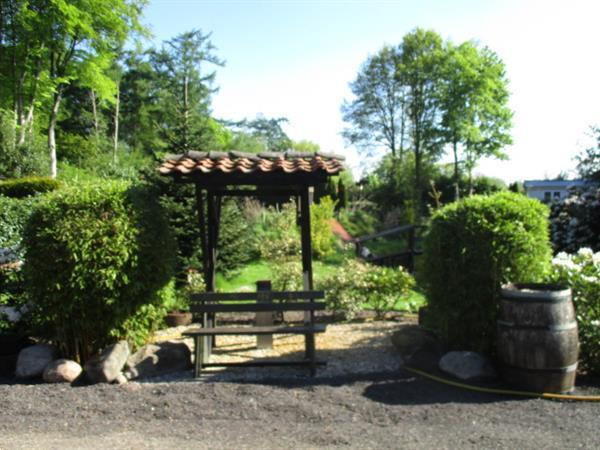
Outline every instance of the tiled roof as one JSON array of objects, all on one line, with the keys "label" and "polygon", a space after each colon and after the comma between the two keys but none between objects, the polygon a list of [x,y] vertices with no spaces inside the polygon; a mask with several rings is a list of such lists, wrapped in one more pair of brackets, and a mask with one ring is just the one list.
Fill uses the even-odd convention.
[{"label": "tiled roof", "polygon": [[168,155],[158,169],[162,175],[202,176],[202,174],[253,174],[286,173],[294,174],[305,173],[322,173],[328,175],[335,175],[344,170],[343,161],[345,157],[336,155],[323,153],[301,153],[297,152],[267,153],[254,154],[238,152],[198,152],[192,151],[184,155]]}]

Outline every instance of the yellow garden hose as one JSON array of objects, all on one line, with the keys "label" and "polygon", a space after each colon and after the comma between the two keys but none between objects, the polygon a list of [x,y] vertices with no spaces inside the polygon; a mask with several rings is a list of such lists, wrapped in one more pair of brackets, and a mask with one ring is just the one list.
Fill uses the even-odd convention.
[{"label": "yellow garden hose", "polygon": [[446,379],[405,365],[403,368],[410,372],[414,373],[426,378],[445,384],[473,391],[495,394],[550,399],[555,400],[582,401],[600,401],[600,396],[584,396],[564,394],[544,393],[539,393],[523,391],[510,390],[490,388],[475,386]]}]

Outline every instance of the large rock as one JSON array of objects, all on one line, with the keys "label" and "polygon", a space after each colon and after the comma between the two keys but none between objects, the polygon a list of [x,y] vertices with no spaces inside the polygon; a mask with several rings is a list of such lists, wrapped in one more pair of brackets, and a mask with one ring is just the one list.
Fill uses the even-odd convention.
[{"label": "large rock", "polygon": [[121,372],[130,354],[129,344],[125,341],[121,341],[106,348],[99,354],[91,358],[85,365],[85,373],[89,381],[93,383],[106,382],[113,382]]},{"label": "large rock", "polygon": [[56,348],[50,345],[44,344],[37,344],[32,346],[27,347],[20,351],[17,360],[15,374],[16,378],[32,378],[39,377],[43,374],[45,367],[55,359],[56,352]]},{"label": "large rock", "polygon": [[439,362],[439,369],[453,376],[462,380],[493,378],[497,376],[496,372],[489,359],[476,352],[466,351],[452,351],[444,355]]},{"label": "large rock", "polygon": [[417,325],[406,325],[393,333],[391,339],[393,344],[400,354],[405,364],[427,370],[437,367],[439,359],[443,353],[443,347],[435,334]]},{"label": "large rock", "polygon": [[188,346],[184,342],[170,341],[147,345],[141,348],[128,359],[126,367],[127,369],[124,373],[125,377],[129,379],[152,377],[183,370],[187,370],[191,365],[191,352]]},{"label": "large rock", "polygon": [[43,381],[50,383],[71,383],[77,379],[81,374],[83,369],[77,362],[66,359],[60,359],[53,361],[47,365],[43,373]]}]

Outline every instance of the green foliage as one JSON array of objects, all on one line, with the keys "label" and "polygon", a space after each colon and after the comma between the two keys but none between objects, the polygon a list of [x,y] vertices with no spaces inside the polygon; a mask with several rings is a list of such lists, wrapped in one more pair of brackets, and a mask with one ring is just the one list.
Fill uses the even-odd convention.
[{"label": "green foliage", "polygon": [[276,291],[292,291],[303,290],[303,275],[301,263],[297,260],[291,260],[283,261],[272,265],[272,289]]},{"label": "green foliage", "polygon": [[594,253],[590,248],[581,248],[574,254],[559,253],[552,261],[552,270],[547,281],[568,285],[572,290],[578,325],[580,346],[580,363],[583,368],[596,375],[600,375],[600,252]]},{"label": "green foliage", "polygon": [[213,86],[216,73],[207,69],[207,65],[223,66],[224,62],[218,59],[214,54],[214,47],[210,40],[210,34],[203,34],[200,29],[182,33],[165,43],[160,51],[152,53],[151,63],[157,74],[159,102],[161,110],[158,116],[160,125],[160,133],[168,151],[175,153],[182,153],[192,150],[210,150],[214,139],[214,123],[209,117],[210,97],[216,90]]},{"label": "green foliage", "polygon": [[448,205],[432,215],[429,233],[425,237],[422,275],[430,310],[427,325],[437,331],[447,342],[451,348],[489,352],[494,348],[497,304],[500,285],[506,282],[530,282],[539,281],[547,270],[551,254],[548,238],[548,208],[539,202],[514,193],[504,192],[487,197],[476,196]]},{"label": "green foliage", "polygon": [[252,229],[248,222],[245,219],[238,202],[232,199],[224,199],[221,209],[219,239],[218,245],[217,270],[222,273],[227,277],[231,277],[240,268],[250,261],[256,258],[259,253]]},{"label": "green foliage", "polygon": [[257,114],[256,118],[252,120],[245,119],[239,122],[229,123],[243,143],[245,140],[245,151],[257,152],[281,152],[289,150],[293,145],[292,141],[282,129],[282,125],[289,120],[283,117],[277,118],[268,118],[261,114]]},{"label": "green foliage", "polygon": [[334,216],[335,204],[333,200],[329,197],[322,197],[319,204],[313,204],[310,211],[311,219],[311,232],[312,248],[314,256],[318,259],[323,259],[335,251],[336,240],[331,227],[331,220]]},{"label": "green foliage", "polygon": [[0,196],[3,196],[17,198],[21,198],[34,195],[38,193],[46,193],[60,188],[62,184],[58,181],[50,178],[40,177],[26,177],[24,178],[12,179],[0,181]]},{"label": "green foliage", "polygon": [[[383,150],[388,154],[390,174],[404,185],[404,198],[393,203],[405,209],[406,223],[421,218],[429,184],[428,167],[432,166],[446,150],[451,150],[454,157],[455,179],[457,184],[464,166],[468,175],[468,190],[471,194],[472,171],[480,158],[488,156],[506,158],[502,148],[511,142],[510,132],[512,113],[507,106],[509,96],[503,61],[488,48],[480,48],[471,41],[456,46],[451,41],[446,42],[434,31],[417,28],[404,36],[401,43],[396,47],[386,46],[367,59],[350,85],[354,98],[342,105],[343,120],[349,125],[343,132],[344,138],[369,156]],[[395,176],[395,171],[400,171],[408,154],[412,154],[410,176]]]},{"label": "green foliage", "polygon": [[25,331],[26,323],[25,317],[28,310],[26,305],[27,298],[24,292],[24,285],[21,268],[18,264],[11,265],[0,264],[0,333],[22,333]]},{"label": "green foliage", "polygon": [[261,258],[270,261],[277,261],[286,260],[294,257],[299,258],[301,251],[300,233],[296,221],[296,206],[294,202],[289,202],[284,204],[279,212],[270,207],[261,217],[256,229],[258,240],[260,244],[259,249]]},{"label": "green foliage", "polygon": [[347,259],[335,274],[323,280],[322,284],[326,289],[326,301],[329,309],[342,313],[348,319],[354,318],[364,303],[376,312],[378,318],[382,318],[386,312],[394,307],[401,299],[406,298],[414,284],[414,278],[402,268],[391,268],[375,266],[352,259]]},{"label": "green foliage", "polygon": [[[37,132],[25,133],[21,143],[20,138],[21,130],[15,125],[14,115],[11,111],[0,109],[0,175],[7,177],[19,177],[31,175],[42,175],[46,173],[47,158],[45,154],[45,148],[43,140]],[[0,107],[3,105],[0,101]]]},{"label": "green foliage", "polygon": [[143,179],[157,191],[157,197],[167,217],[171,234],[176,242],[176,264],[175,273],[178,286],[184,286],[188,267],[201,268],[202,255],[200,239],[200,233],[196,232],[198,225],[198,217],[196,208],[195,191],[192,184],[176,183],[170,178],[161,176],[153,169],[143,171]]},{"label": "green foliage", "polygon": [[460,177],[459,159],[468,174],[468,192],[472,189],[472,172],[480,158],[489,156],[501,159],[507,159],[503,147],[513,142],[510,133],[512,125],[512,112],[507,106],[509,94],[504,64],[498,56],[487,47],[479,48],[476,43],[470,41],[457,45],[450,43],[446,45],[438,100],[442,106],[441,130],[446,143],[451,144],[453,151],[456,183]]},{"label": "green foliage", "polygon": [[[28,294],[35,305],[34,315],[39,330],[46,330],[48,337],[59,345],[64,356],[84,361],[120,336],[140,341],[140,333],[150,331],[145,322],[139,327],[127,329],[127,320],[143,322],[140,311],[143,305],[157,305],[161,304],[160,291],[171,278],[174,246],[162,210],[156,201],[157,193],[146,186],[129,186],[124,183],[106,182],[101,185],[82,185],[48,194],[35,208],[25,229],[24,242],[26,250],[24,272]],[[146,312],[156,313],[150,308]]]},{"label": "green foliage", "polygon": [[373,233],[377,230],[378,219],[371,213],[367,210],[361,209],[348,209],[339,211],[338,218],[339,222],[341,223],[351,236],[356,237]]},{"label": "green foliage", "polygon": [[39,197],[32,197],[20,199],[5,197],[0,195],[0,248],[11,248],[19,254],[21,253],[22,232],[34,205],[39,201]]}]

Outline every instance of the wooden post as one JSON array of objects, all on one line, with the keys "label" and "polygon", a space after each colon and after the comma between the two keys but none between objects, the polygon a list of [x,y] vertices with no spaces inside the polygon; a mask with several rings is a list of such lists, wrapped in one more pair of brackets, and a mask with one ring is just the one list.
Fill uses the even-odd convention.
[{"label": "wooden post", "polygon": [[207,292],[215,292],[216,290],[215,282],[216,260],[216,250],[217,244],[216,240],[217,236],[217,221],[214,194],[209,190],[207,194],[208,218],[208,251],[207,260],[208,264],[207,279],[205,280]]},{"label": "wooden post", "polygon": [[[300,203],[301,235],[302,268],[303,272],[303,286],[304,290],[313,290],[312,252],[311,239],[310,214],[311,195],[309,186],[305,186],[301,193]],[[315,375],[316,371],[315,346],[315,340],[314,333],[305,334],[305,356],[309,360],[311,377]],[[308,324],[314,323],[314,311],[305,312],[304,322]],[[310,301],[313,302],[312,298]]]},{"label": "wooden post", "polygon": [[[256,282],[257,291],[259,294],[258,303],[272,303],[272,298],[260,298],[260,292],[271,291],[271,280],[261,280]],[[273,312],[256,312],[256,326],[272,326],[274,321],[273,318]],[[257,335],[257,349],[273,349],[273,335]]]},{"label": "wooden post", "polygon": [[[208,280],[210,279],[212,271],[209,257],[210,255],[209,244],[210,222],[208,233],[206,227],[204,199],[201,187],[197,184],[195,185],[196,197],[196,204],[198,212],[198,216],[201,239],[203,267],[204,282],[208,291]],[[207,337],[196,338],[195,347],[195,356],[196,360],[195,365],[196,377],[198,376],[201,365],[207,363],[212,349],[211,340]],[[212,317],[205,313],[202,313],[202,325],[204,328],[212,326]]]}]

